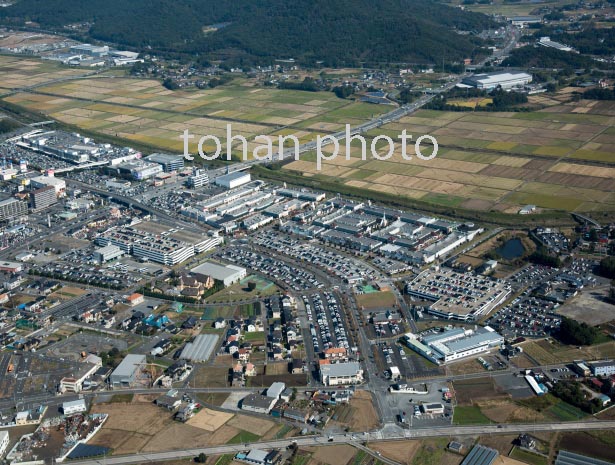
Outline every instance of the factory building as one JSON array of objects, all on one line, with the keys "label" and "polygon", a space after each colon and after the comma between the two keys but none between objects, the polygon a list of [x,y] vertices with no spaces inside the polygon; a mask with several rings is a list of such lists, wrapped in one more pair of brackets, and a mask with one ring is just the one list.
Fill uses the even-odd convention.
[{"label": "factory building", "polygon": [[268,414],[276,403],[278,399],[270,397],[255,393],[256,394],[251,394],[244,398],[241,402],[241,409],[243,410],[250,411],[255,413]]},{"label": "factory building", "polygon": [[519,72],[501,71],[503,72],[486,73],[482,73],[467,77],[462,80],[462,85],[484,90],[491,90],[500,87],[503,89],[511,89],[515,87],[521,87],[532,82],[532,77],[529,73]]},{"label": "factory building", "polygon": [[128,354],[111,374],[109,380],[110,386],[116,388],[125,387],[129,387],[134,384],[137,376],[141,369],[146,363],[146,356],[139,354]]},{"label": "factory building", "polygon": [[159,153],[155,153],[150,155],[145,158],[147,161],[161,165],[164,172],[168,173],[171,172],[178,171],[184,168],[184,159],[182,156],[167,154]]},{"label": "factory building", "polygon": [[28,204],[24,201],[13,198],[9,198],[0,202],[0,222],[13,220],[22,216],[27,216],[28,212]]},{"label": "factory building", "polygon": [[236,172],[230,173],[220,176],[215,179],[215,184],[228,189],[232,189],[241,186],[250,182],[251,181],[251,177],[250,173],[240,171]]},{"label": "factory building", "polygon": [[78,54],[90,56],[95,57],[103,57],[109,54],[109,46],[97,46],[89,44],[78,44],[70,47],[70,52],[74,54]]}]

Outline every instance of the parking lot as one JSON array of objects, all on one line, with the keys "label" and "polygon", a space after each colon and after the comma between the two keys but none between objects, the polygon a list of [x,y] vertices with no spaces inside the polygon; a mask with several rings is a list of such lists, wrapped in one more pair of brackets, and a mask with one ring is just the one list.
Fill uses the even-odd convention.
[{"label": "parking lot", "polygon": [[338,252],[334,252],[325,248],[279,232],[270,230],[261,232],[254,237],[254,242],[263,247],[281,252],[295,259],[304,261],[321,268],[330,274],[335,276],[341,280],[352,282],[363,279],[372,280],[376,278],[374,270],[362,261],[343,255]]},{"label": "parking lot", "polygon": [[386,341],[372,345],[373,355],[370,355],[373,359],[379,369],[378,375],[388,379],[390,367],[397,367],[403,380],[440,376],[444,374],[443,369],[435,365],[417,354],[405,349],[401,344],[390,341]]},{"label": "parking lot", "polygon": [[330,293],[326,292],[321,294],[314,294],[310,296],[302,296],[310,326],[310,332],[314,349],[316,353],[332,347],[340,347],[349,349],[349,344],[347,334],[347,326],[341,313],[340,306],[335,297]]},{"label": "parking lot", "polygon": [[238,248],[228,249],[215,255],[217,257],[235,264],[240,265],[274,279],[279,283],[283,283],[287,288],[296,291],[310,290],[315,288],[324,289],[324,284],[318,281],[312,273],[289,264],[284,261],[242,248]]}]

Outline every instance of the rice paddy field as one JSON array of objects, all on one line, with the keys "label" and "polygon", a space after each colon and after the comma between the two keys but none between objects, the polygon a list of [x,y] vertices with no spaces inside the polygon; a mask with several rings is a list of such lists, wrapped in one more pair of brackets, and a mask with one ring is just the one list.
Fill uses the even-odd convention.
[{"label": "rice paddy field", "polygon": [[[373,160],[369,152],[365,160],[361,159],[360,144],[354,144],[347,159],[343,145],[337,158],[325,162],[321,171],[316,170],[315,154],[307,154],[300,160],[286,165],[285,169],[299,172],[305,177],[325,178],[347,186],[420,200],[429,203],[453,208],[458,207],[470,210],[516,213],[522,205],[533,204],[540,208],[568,211],[615,211],[615,102],[582,101],[567,104],[553,99],[551,105],[540,111],[487,113],[477,112],[445,112],[424,110],[373,131],[370,135],[386,134],[397,141],[395,153],[388,161]],[[438,157],[428,162],[414,157],[410,161],[402,159],[400,141],[396,138],[403,128],[416,137],[425,134],[433,135],[439,143]],[[414,152],[414,142],[406,147],[409,154]]]},{"label": "rice paddy field", "polygon": [[[295,135],[302,143],[315,139],[317,135],[343,128],[345,123],[356,124],[388,110],[375,105],[339,99],[331,92],[307,92],[256,87],[249,81],[239,78],[230,84],[213,89],[174,91],[164,88],[159,81],[147,79],[98,75],[82,79],[64,79],[58,83],[54,80],[88,73],[82,69],[61,68],[54,64],[30,60],[19,60],[8,57],[0,57],[0,75],[4,76],[0,86],[10,89],[38,84],[37,89],[5,96],[6,101],[47,115],[62,122],[85,129],[171,151],[183,152],[183,142],[179,137],[186,128],[197,137],[192,140],[190,151],[196,155],[198,138],[211,134],[225,141],[227,124],[231,123],[233,135],[242,134],[248,141],[249,154],[259,144],[252,141],[256,135]],[[216,147],[212,143],[203,145],[206,151],[213,151]]]}]

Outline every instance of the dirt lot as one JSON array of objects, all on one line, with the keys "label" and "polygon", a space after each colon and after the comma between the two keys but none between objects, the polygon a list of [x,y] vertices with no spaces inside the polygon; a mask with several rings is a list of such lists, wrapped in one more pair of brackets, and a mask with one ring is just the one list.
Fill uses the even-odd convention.
[{"label": "dirt lot", "polygon": [[568,303],[559,308],[558,313],[581,322],[584,322],[593,326],[607,322],[615,319],[615,306],[604,301],[609,289],[604,289],[592,289],[583,292]]},{"label": "dirt lot", "polygon": [[499,453],[503,455],[507,455],[511,450],[513,446],[513,441],[517,439],[518,435],[488,435],[484,436],[481,436],[477,442],[484,446],[492,448],[498,450]]},{"label": "dirt lot", "polygon": [[370,443],[369,446],[373,450],[381,452],[383,456],[401,463],[411,463],[415,455],[421,444],[421,441],[385,441],[387,442]]},{"label": "dirt lot", "polygon": [[327,465],[347,465],[356,453],[356,449],[347,445],[334,445],[336,446],[322,447],[318,448],[312,457],[312,459]]},{"label": "dirt lot", "polygon": [[482,401],[477,403],[480,408],[482,413],[490,419],[497,423],[512,422],[535,421],[546,419],[545,418],[544,414],[523,406],[517,404],[507,400],[495,400],[491,401]]},{"label": "dirt lot", "polygon": [[487,378],[481,378],[466,380],[455,381],[453,384],[458,404],[461,405],[471,405],[476,402],[488,400],[500,399],[508,399],[509,397],[506,393],[499,391],[492,378],[485,377]]},{"label": "dirt lot", "polygon": [[351,431],[364,431],[376,428],[379,424],[379,420],[373,405],[371,396],[368,392],[362,391],[357,391],[350,402],[352,412],[348,421]]},{"label": "dirt lot", "polygon": [[212,432],[218,429],[232,418],[234,415],[229,413],[212,410],[204,408],[186,423],[189,425]]},{"label": "dirt lot", "polygon": [[244,415],[237,415],[228,422],[228,426],[237,428],[262,436],[273,427],[275,426],[275,423],[271,421],[250,416]]},{"label": "dirt lot", "polygon": [[92,408],[92,413],[109,413],[109,418],[99,433],[92,439],[91,444],[104,446],[112,448],[115,454],[127,454],[145,451],[151,452],[172,449],[181,449],[188,443],[195,447],[204,446],[214,443],[219,444],[226,442],[216,442],[212,434],[200,428],[195,427],[172,420],[170,413],[153,405],[146,403],[134,402],[136,403],[95,404]]},{"label": "dirt lot", "polygon": [[225,444],[238,434],[240,433],[240,429],[232,427],[227,425],[223,426],[211,435],[210,439],[209,444],[213,445],[218,444]]}]

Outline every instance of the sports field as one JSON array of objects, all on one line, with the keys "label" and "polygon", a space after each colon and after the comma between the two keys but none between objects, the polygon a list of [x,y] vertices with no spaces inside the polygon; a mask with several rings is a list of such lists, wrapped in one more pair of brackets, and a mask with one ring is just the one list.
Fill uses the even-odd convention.
[{"label": "sports field", "polygon": [[[343,145],[336,159],[324,162],[321,172],[316,169],[315,154],[306,154],[301,160],[286,165],[285,169],[300,172],[304,176],[333,180],[342,185],[416,199],[434,204],[471,210],[516,213],[522,205],[533,204],[542,209],[554,209],[568,211],[615,211],[615,154],[612,148],[615,143],[615,102],[580,101],[568,104],[553,100],[554,104],[541,111],[518,113],[445,112],[422,110],[411,116],[373,131],[370,135],[384,134],[396,139],[396,147],[392,157],[386,161],[374,160],[369,152],[369,139],[366,160],[361,159],[359,142],[352,145],[350,159],[346,159]],[[425,134],[433,135],[439,143],[438,157],[428,162],[414,157],[409,161],[402,158],[400,141],[397,137],[403,129],[416,137]],[[414,143],[407,146],[408,154],[414,154]],[[324,148],[331,153],[332,145]]]},{"label": "sports field", "polygon": [[[108,77],[103,75],[79,79],[67,79],[5,97],[7,101],[45,114],[58,120],[81,128],[178,152],[183,152],[183,142],[179,137],[186,128],[197,137],[191,140],[190,151],[196,155],[198,138],[208,135],[217,136],[225,145],[227,124],[232,124],[232,135],[243,135],[248,141],[249,154],[259,144],[252,141],[256,135],[294,135],[302,142],[315,139],[317,134],[342,129],[345,123],[354,125],[389,109],[380,106],[340,99],[330,92],[309,92],[256,87],[248,80],[239,77],[230,84],[213,89],[176,91],[165,89],[158,80],[124,77]],[[21,60],[0,56],[0,74],[4,77],[0,86],[10,89],[48,82],[61,78],[87,74],[83,69],[61,68],[56,64],[34,60]],[[206,152],[216,149],[211,141],[203,145]]]}]

